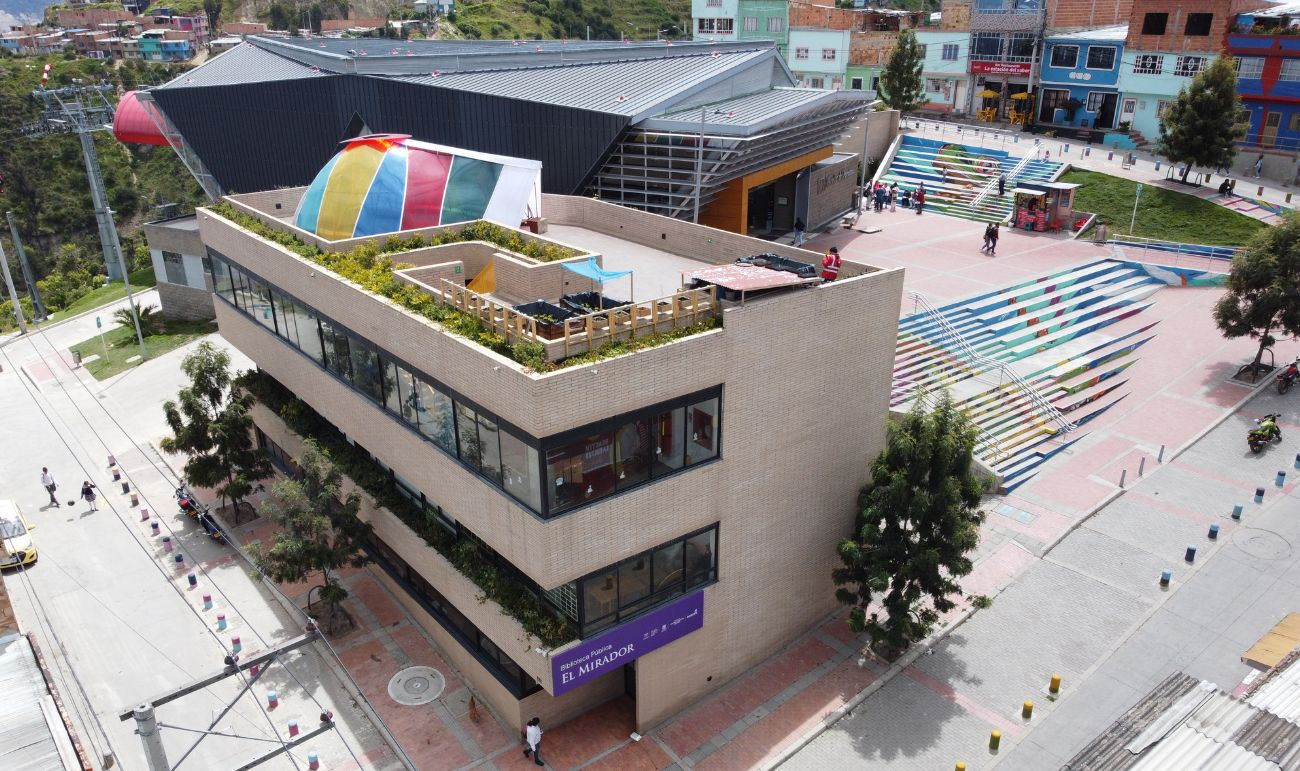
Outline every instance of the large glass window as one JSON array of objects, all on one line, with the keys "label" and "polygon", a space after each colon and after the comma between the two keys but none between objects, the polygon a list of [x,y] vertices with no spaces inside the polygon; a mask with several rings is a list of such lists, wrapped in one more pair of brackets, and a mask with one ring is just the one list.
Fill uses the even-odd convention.
[{"label": "large glass window", "polygon": [[188,285],[184,266],[182,254],[162,250],[161,254],[167,282],[183,286]]},{"label": "large glass window", "polygon": [[716,529],[711,529],[687,539],[685,543],[685,588],[689,589],[695,586],[706,583],[716,577]]},{"label": "large glass window", "polygon": [[419,396],[420,410],[417,416],[419,430],[450,454],[456,454],[454,431],[455,420],[453,412],[453,402],[448,396],[425,381],[417,380],[416,388]]},{"label": "large glass window", "polygon": [[256,279],[249,279],[251,306],[250,315],[264,327],[274,332],[276,330],[270,291],[266,284]]},{"label": "large glass window", "polygon": [[539,457],[537,449],[527,444],[507,430],[501,430],[500,435],[502,482],[505,489],[534,510],[541,510],[540,489],[540,481],[537,476]]},{"label": "large glass window", "polygon": [[370,344],[349,335],[348,343],[354,386],[365,395],[375,401],[382,403],[385,397],[379,362],[378,354]]},{"label": "large glass window", "polygon": [[547,457],[548,488],[552,513],[575,507],[609,494],[616,489],[616,476],[614,470],[614,441],[612,432],[600,432],[583,438],[568,445],[548,450]]},{"label": "large glass window", "polygon": [[971,59],[979,61],[995,61],[1001,59],[1003,43],[1003,33],[991,32],[978,32],[972,34]]},{"label": "large glass window", "polygon": [[651,419],[640,419],[625,424],[615,432],[617,487],[623,489],[648,480],[651,474],[653,435],[653,425]]},{"label": "large glass window", "polygon": [[461,403],[456,403],[455,408],[458,455],[462,461],[476,470],[481,469],[480,446],[478,436],[476,413],[469,407]]},{"label": "large glass window", "polygon": [[301,350],[319,364],[324,364],[324,356],[319,319],[314,312],[298,303],[293,302],[293,319],[297,329],[296,333],[298,344]]},{"label": "large glass window", "polygon": [[580,621],[580,636],[587,637],[678,597],[687,591],[717,579],[717,526],[685,536],[628,558],[577,581],[578,605],[582,614]]},{"label": "large glass window", "polygon": [[276,328],[281,337],[296,347],[300,347],[298,331],[292,303],[282,294],[277,291],[272,291],[272,306]]},{"label": "large glass window", "polygon": [[1284,58],[1278,76],[1279,81],[1293,82],[1300,81],[1300,58]]},{"label": "large glass window", "polygon": [[1237,77],[1241,79],[1247,79],[1256,80],[1261,79],[1264,62],[1264,57],[1239,57],[1235,59],[1237,71]]},{"label": "large glass window", "polygon": [[478,425],[479,461],[482,473],[499,484],[502,484],[499,433],[497,422],[482,413],[477,413],[477,420]]},{"label": "large glass window", "polygon": [[216,294],[233,303],[233,288],[230,275],[230,268],[225,260],[210,252],[210,259],[209,263],[213,274],[213,289]]},{"label": "large glass window", "polygon": [[1077,64],[1079,47],[1076,45],[1063,45],[1057,44],[1052,46],[1050,62],[1052,67],[1065,68],[1074,68]]},{"label": "large glass window", "polygon": [[717,430],[718,408],[718,398],[711,398],[691,405],[687,411],[689,438],[686,456],[687,464],[698,463],[717,457],[718,452],[718,434]]},{"label": "large glass window", "polygon": [[682,468],[684,464],[685,447],[684,436],[684,408],[677,408],[662,412],[655,417],[656,432],[655,439],[655,464],[654,473],[658,475]]},{"label": "large glass window", "polygon": [[346,333],[331,322],[322,319],[320,325],[324,351],[325,366],[336,375],[347,381],[352,383],[351,357],[349,339]]},{"label": "large glass window", "polygon": [[1007,60],[1015,62],[1028,62],[1034,60],[1035,38],[1033,33],[1022,33],[1018,32],[1010,34]]},{"label": "large glass window", "polygon": [[1087,69],[1110,70],[1114,68],[1115,60],[1116,48],[1112,46],[1094,46],[1089,47],[1087,57],[1087,61],[1086,65]]}]

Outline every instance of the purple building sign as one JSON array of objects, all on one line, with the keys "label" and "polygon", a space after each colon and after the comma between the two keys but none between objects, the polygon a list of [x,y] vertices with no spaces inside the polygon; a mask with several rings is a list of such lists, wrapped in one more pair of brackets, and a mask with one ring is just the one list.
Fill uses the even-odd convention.
[{"label": "purple building sign", "polygon": [[552,659],[553,695],[558,696],[589,681],[608,673],[640,657],[701,628],[703,623],[703,591],[698,591],[673,603],[644,615],[594,638],[583,641],[571,649],[555,655]]}]

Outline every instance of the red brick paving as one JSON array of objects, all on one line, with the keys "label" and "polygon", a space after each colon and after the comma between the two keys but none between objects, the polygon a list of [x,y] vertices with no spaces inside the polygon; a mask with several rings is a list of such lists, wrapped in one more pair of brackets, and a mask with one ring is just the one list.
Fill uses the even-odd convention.
[{"label": "red brick paving", "polygon": [[576,768],[599,754],[628,739],[630,733],[635,730],[634,705],[628,697],[618,697],[578,717],[555,728],[548,729],[543,725],[543,759],[553,768],[559,770]]},{"label": "red brick paving", "polygon": [[656,742],[649,738],[644,738],[638,742],[632,742],[584,768],[590,771],[657,771],[671,765],[672,761]]}]

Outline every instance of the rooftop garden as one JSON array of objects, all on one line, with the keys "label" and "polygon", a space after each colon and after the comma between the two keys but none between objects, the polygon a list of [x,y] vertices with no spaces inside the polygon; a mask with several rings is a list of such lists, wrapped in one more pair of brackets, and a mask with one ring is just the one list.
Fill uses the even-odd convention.
[{"label": "rooftop garden", "polygon": [[440,325],[446,331],[474,342],[539,373],[543,373],[594,362],[659,345],[706,331],[718,326],[718,319],[711,317],[698,324],[637,338],[608,342],[593,350],[558,361],[548,360],[543,345],[535,342],[510,343],[478,317],[447,305],[420,289],[400,282],[394,275],[394,270],[413,266],[394,261],[400,254],[421,248],[470,241],[486,241],[507,250],[544,262],[579,256],[580,252],[555,244],[543,244],[523,239],[518,232],[489,222],[478,221],[456,230],[447,230],[428,238],[420,234],[375,239],[348,251],[330,252],[306,243],[293,234],[271,227],[261,220],[237,209],[225,200],[207,207],[210,211],[358,285]]},{"label": "rooftop garden", "polygon": [[556,613],[546,601],[530,590],[515,576],[498,564],[472,538],[462,538],[440,522],[436,507],[424,508],[398,492],[389,474],[363,449],[352,443],[308,405],[270,376],[260,371],[248,371],[239,376],[237,384],[283,420],[289,429],[301,437],[314,439],[344,474],[369,495],[375,503],[393,514],[478,587],[481,601],[491,600],[500,606],[503,613],[517,621],[525,631],[551,649],[573,640],[577,633],[570,621]]}]

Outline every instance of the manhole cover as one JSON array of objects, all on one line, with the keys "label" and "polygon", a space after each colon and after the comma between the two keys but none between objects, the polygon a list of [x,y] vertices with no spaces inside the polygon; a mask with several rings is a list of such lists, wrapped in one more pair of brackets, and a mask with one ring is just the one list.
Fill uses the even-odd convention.
[{"label": "manhole cover", "polygon": [[1266,560],[1280,560],[1289,558],[1292,553],[1292,547],[1283,537],[1271,531],[1253,528],[1239,528],[1233,533],[1232,541],[1237,547],[1251,556]]},{"label": "manhole cover", "polygon": [[401,670],[390,680],[388,691],[391,698],[399,704],[414,706],[430,703],[439,697],[445,688],[445,677],[434,668],[423,666],[416,666]]}]

